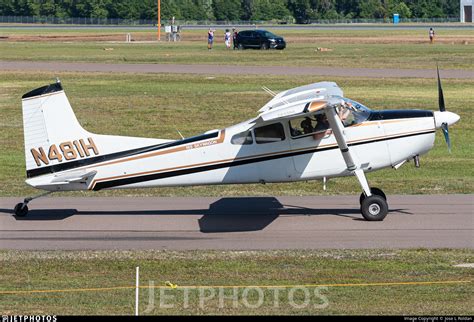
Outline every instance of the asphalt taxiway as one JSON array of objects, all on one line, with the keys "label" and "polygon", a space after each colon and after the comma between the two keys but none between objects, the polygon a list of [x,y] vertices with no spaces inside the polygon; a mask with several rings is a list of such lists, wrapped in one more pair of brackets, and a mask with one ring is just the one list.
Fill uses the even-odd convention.
[{"label": "asphalt taxiway", "polygon": [[[265,66],[253,66],[190,64],[120,64],[98,63],[54,62],[21,61],[0,61],[0,70],[37,71],[62,72],[97,72],[108,73],[112,72],[125,73],[161,73],[184,74],[229,75],[303,75],[345,77],[392,78],[436,78],[436,69],[399,69],[377,68],[353,68],[331,67]],[[442,78],[474,79],[474,70],[460,69],[444,69],[440,72]]]},{"label": "asphalt taxiway", "polygon": [[0,249],[23,249],[42,250],[65,249],[161,249],[189,250],[194,249],[235,249],[240,250],[275,249],[374,248],[474,248],[474,195],[389,195],[390,212],[383,222],[366,222],[360,215],[357,196],[270,197],[177,198],[94,198],[54,197],[35,200],[30,205],[30,211],[27,217],[17,218],[12,215],[12,208],[21,198],[0,198]]}]

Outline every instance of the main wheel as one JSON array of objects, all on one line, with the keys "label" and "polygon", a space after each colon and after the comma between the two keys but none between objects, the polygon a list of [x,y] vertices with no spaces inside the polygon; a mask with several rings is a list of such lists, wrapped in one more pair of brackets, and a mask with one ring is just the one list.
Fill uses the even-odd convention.
[{"label": "main wheel", "polygon": [[[385,194],[381,189],[374,187],[372,189],[371,187],[371,192],[373,195],[377,195],[383,197],[386,201],[387,199],[387,198]],[[364,192],[362,192],[359,199],[360,204],[362,204],[362,202],[366,197]]]},{"label": "main wheel", "polygon": [[15,216],[19,217],[23,217],[27,215],[28,211],[28,208],[26,204],[22,203],[18,203],[14,208],[14,212]]},{"label": "main wheel", "polygon": [[388,213],[388,205],[386,200],[381,196],[375,194],[365,198],[362,202],[361,207],[361,212],[364,218],[368,221],[381,221],[385,218]]},{"label": "main wheel", "polygon": [[239,43],[237,47],[239,51],[240,50],[244,50],[244,47],[242,43]]},{"label": "main wheel", "polygon": [[267,50],[268,49],[268,45],[266,43],[262,43],[260,49],[263,50]]}]

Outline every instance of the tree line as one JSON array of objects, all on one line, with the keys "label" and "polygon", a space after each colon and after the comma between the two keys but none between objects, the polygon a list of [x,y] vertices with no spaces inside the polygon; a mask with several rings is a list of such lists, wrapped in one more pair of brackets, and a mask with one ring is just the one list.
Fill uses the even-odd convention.
[{"label": "tree line", "polygon": [[[459,0],[161,0],[161,13],[162,19],[192,20],[245,21],[278,21],[304,23],[314,20],[337,19],[354,19],[359,18],[366,19],[389,18],[395,13],[399,14],[401,18],[436,18],[455,17],[459,16]],[[52,16],[60,18],[73,17],[139,19],[157,19],[157,0],[0,0],[0,16]]]}]

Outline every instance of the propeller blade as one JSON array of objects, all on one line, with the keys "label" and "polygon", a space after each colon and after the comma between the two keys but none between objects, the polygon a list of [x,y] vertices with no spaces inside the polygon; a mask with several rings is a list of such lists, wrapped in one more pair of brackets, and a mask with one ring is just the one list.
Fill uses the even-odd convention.
[{"label": "propeller blade", "polygon": [[437,71],[438,89],[439,109],[442,112],[446,111],[444,98],[442,87],[440,78],[438,64],[437,66]]},{"label": "propeller blade", "polygon": [[446,142],[448,146],[448,150],[450,154],[451,152],[451,143],[449,135],[448,126],[447,122],[442,124],[442,129],[445,139]]}]

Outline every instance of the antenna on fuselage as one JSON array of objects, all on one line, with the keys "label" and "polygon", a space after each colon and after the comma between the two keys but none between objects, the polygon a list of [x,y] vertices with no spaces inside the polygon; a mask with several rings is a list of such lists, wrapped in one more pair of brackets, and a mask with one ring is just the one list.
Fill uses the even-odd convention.
[{"label": "antenna on fuselage", "polygon": [[267,93],[271,95],[273,97],[274,97],[278,94],[276,93],[267,87],[265,86],[260,87]]},{"label": "antenna on fuselage", "polygon": [[177,132],[181,137],[181,139],[184,139],[184,137],[178,129],[175,129]]},{"label": "antenna on fuselage", "polygon": [[[267,93],[273,97],[274,97],[279,93],[277,93],[273,91],[267,87],[265,86],[260,87]],[[283,99],[280,100],[285,104],[289,104],[287,103],[289,102]],[[270,106],[269,109],[272,109],[273,107],[274,106]]]}]

